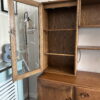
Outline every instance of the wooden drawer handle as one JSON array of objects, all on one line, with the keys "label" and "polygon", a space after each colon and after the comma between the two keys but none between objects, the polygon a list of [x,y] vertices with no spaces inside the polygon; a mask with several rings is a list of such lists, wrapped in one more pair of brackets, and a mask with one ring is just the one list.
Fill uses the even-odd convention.
[{"label": "wooden drawer handle", "polygon": [[89,95],[88,93],[80,93],[80,97],[82,98],[86,98],[90,96]]},{"label": "wooden drawer handle", "polygon": [[73,100],[71,99],[73,98],[69,97],[64,100]]}]

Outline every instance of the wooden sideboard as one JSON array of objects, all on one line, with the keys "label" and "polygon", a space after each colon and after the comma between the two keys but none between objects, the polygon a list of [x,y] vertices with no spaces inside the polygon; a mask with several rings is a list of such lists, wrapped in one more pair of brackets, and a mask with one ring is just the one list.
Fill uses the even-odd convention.
[{"label": "wooden sideboard", "polygon": [[[42,3],[31,0],[15,0],[21,4],[25,4],[26,8],[32,6],[37,8],[38,10],[38,19],[37,17],[38,23],[39,23],[37,28],[34,29],[39,32],[38,35],[38,40],[39,40],[38,44],[36,44],[38,48],[39,53],[34,55],[35,57],[39,57],[39,61],[38,68],[33,68],[32,71],[26,71],[25,73],[19,74],[18,75],[17,66],[17,59],[16,46],[17,48],[16,35],[17,35],[15,21],[16,23],[16,19],[14,13],[14,5],[13,0],[8,0],[9,10],[10,26],[11,48],[13,73],[13,77],[14,81],[29,77],[38,73],[43,73],[38,80],[39,100],[100,100],[100,74],[87,72],[79,72],[77,71],[78,59],[78,49],[87,50],[100,50],[100,46],[79,46],[78,48],[78,32],[80,27],[89,28],[100,28],[100,0],[58,0],[47,2],[42,2]],[[35,47],[34,47],[30,50],[27,45],[26,49],[30,51],[34,51]],[[31,56],[30,52],[27,53],[30,55],[26,55],[26,59],[27,57],[31,58]],[[33,18],[34,14],[31,10],[31,17]],[[29,43],[33,43],[30,39]],[[34,57],[31,59],[34,60]],[[16,17],[19,15],[18,13]],[[31,66],[35,67],[34,65]]]},{"label": "wooden sideboard", "polygon": [[99,100],[100,98],[100,74],[91,73],[89,72],[77,72],[77,76],[60,75],[54,74],[45,73],[39,77],[38,82],[38,94],[39,92],[38,98],[39,96],[38,100]]},{"label": "wooden sideboard", "polygon": [[[53,53],[46,53],[47,57],[46,60],[48,66],[44,74],[40,76],[38,80],[38,86],[39,100],[100,100],[100,74],[88,72],[78,72],[76,66],[77,68],[77,51],[78,49],[87,50],[100,50],[100,46],[79,46],[79,48],[77,44],[78,42],[78,31],[80,27],[87,28],[99,28],[100,26],[100,13],[98,12],[100,8],[100,1],[98,0],[93,0],[89,1],[85,0],[70,0],[63,4],[62,3],[66,1],[59,2],[52,2],[44,3],[45,14],[47,15],[44,20],[48,17],[48,20],[44,22],[49,23],[43,25],[48,25],[48,30],[44,31],[47,37],[45,41],[46,42],[47,42],[45,51],[46,50]],[[98,9],[98,11],[95,10]],[[61,54],[58,53],[63,53]]]}]

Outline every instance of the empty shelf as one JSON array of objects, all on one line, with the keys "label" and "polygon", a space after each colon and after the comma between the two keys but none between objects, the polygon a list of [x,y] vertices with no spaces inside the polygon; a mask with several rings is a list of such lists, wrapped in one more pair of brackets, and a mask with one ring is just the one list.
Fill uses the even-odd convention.
[{"label": "empty shelf", "polygon": [[44,8],[47,9],[56,8],[69,7],[77,6],[77,2],[61,2],[63,3],[58,4],[60,3],[56,3],[52,4],[53,3],[49,4],[44,5]]},{"label": "empty shelf", "polygon": [[86,28],[100,28],[100,25],[82,25],[79,27]]},{"label": "empty shelf", "polygon": [[78,49],[91,50],[100,50],[100,46],[78,46]]},{"label": "empty shelf", "polygon": [[46,55],[50,55],[61,56],[74,56],[74,54],[64,54],[52,53],[45,53]]},{"label": "empty shelf", "polygon": [[73,31],[77,30],[73,28],[71,29],[49,29],[43,31]]},{"label": "empty shelf", "polygon": [[69,70],[67,67],[66,70],[58,69],[57,68],[53,68],[49,66],[45,71],[45,72],[58,74],[68,75],[72,76],[70,75],[74,75],[73,69],[72,71],[69,66]]}]

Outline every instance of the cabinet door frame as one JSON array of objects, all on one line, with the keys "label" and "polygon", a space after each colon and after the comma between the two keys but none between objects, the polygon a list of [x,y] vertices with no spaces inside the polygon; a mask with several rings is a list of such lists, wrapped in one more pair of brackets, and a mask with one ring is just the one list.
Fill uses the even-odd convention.
[{"label": "cabinet door frame", "polygon": [[40,33],[39,40],[40,40],[39,45],[40,51],[39,49],[40,53],[39,51],[40,58],[39,56],[40,61],[39,62],[40,64],[39,69],[31,71],[32,72],[29,72],[19,75],[17,69],[17,58],[16,54],[17,56],[16,50],[17,46],[16,48],[16,35],[15,22],[14,7],[14,5],[13,0],[8,0],[9,17],[9,31],[10,35],[11,49],[11,54],[12,64],[12,68],[13,80],[15,81],[23,79],[32,76],[30,75],[34,75],[40,72],[43,72],[44,68],[43,67],[43,32],[42,13],[43,5],[40,3],[35,1],[29,0],[16,0],[16,2],[21,2],[19,3],[27,4],[33,6],[35,6],[39,8],[39,35]]}]

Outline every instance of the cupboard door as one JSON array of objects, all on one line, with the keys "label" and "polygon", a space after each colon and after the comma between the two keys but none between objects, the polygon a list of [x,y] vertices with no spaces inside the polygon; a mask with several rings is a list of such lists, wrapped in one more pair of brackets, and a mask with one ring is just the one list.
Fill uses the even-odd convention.
[{"label": "cupboard door", "polygon": [[62,83],[57,82],[53,82],[47,81],[49,82],[44,81],[40,82],[39,80],[38,82],[38,88],[39,92],[38,90],[39,95],[39,99],[37,100],[73,100],[73,87],[71,86],[67,86],[62,84]]},{"label": "cupboard door", "polygon": [[[15,0],[8,0],[9,15],[10,25],[10,30],[11,48],[12,63],[13,73],[13,79],[14,81],[22,79],[38,73],[43,71],[42,65],[43,59],[42,60],[43,54],[42,50],[43,48],[42,42],[43,38],[42,31],[42,27],[41,23],[42,23],[41,17],[42,11],[42,4],[39,3],[31,0],[16,0],[16,2],[13,1]],[[22,69],[20,70],[18,70],[17,60],[18,62],[19,60],[22,61],[22,65],[21,63]],[[41,35],[40,33],[41,31]]]},{"label": "cupboard door", "polygon": [[76,99],[77,100],[100,100],[100,90],[93,89],[81,88],[76,88],[75,92],[76,94],[75,93]]}]

